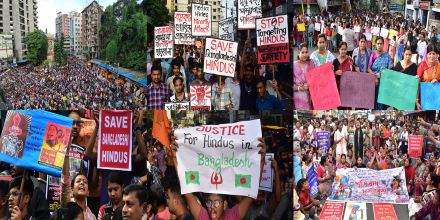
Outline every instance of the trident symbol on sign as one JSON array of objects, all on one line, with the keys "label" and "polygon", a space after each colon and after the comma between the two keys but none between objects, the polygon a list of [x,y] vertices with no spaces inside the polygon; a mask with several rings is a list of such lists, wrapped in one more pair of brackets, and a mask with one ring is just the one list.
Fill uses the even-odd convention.
[{"label": "trident symbol on sign", "polygon": [[223,183],[223,181],[221,173],[220,174],[219,168],[217,171],[212,173],[211,178],[211,184],[215,184],[216,186],[216,190],[218,190],[218,185]]}]

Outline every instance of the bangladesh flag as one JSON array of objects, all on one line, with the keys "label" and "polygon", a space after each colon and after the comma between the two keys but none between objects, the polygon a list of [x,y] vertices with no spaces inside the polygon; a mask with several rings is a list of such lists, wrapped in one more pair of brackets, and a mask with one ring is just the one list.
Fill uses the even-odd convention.
[{"label": "bangladesh flag", "polygon": [[235,174],[235,186],[236,188],[240,187],[247,188],[251,188],[251,175]]},{"label": "bangladesh flag", "polygon": [[199,172],[197,171],[185,171],[185,174],[186,184],[195,184],[200,185],[199,180]]}]

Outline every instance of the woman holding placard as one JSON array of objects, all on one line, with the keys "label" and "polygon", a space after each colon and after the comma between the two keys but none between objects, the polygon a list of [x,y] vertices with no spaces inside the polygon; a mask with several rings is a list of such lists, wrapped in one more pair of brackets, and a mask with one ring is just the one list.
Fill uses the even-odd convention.
[{"label": "woman holding placard", "polygon": [[308,54],[308,50],[307,45],[304,43],[299,46],[299,53],[298,60],[294,64],[293,72],[294,84],[294,109],[312,110],[311,98],[310,98],[309,87],[306,80],[305,74],[314,68],[314,62],[309,59]]},{"label": "woman holding placard", "polygon": [[440,69],[439,56],[440,52],[437,44],[430,44],[427,48],[427,57],[426,61],[422,61],[419,65],[417,69],[417,76],[421,81],[422,82],[439,82],[440,80]]},{"label": "woman holding placard", "polygon": [[341,42],[338,49],[339,49],[339,55],[333,62],[334,71],[336,76],[336,81],[338,89],[339,91],[340,86],[340,82],[342,74],[347,71],[352,71],[354,70],[354,66],[353,61],[349,55],[348,57],[348,50],[347,52],[348,47],[346,42]]}]

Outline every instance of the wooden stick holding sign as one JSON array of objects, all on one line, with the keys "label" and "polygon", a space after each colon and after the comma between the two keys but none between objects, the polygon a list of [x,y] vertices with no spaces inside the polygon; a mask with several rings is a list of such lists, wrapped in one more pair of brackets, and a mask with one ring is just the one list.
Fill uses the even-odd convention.
[{"label": "wooden stick holding sign", "polygon": [[23,197],[23,190],[26,177],[27,179],[28,173],[27,169],[24,169],[23,175],[20,186],[20,190],[19,191],[20,195],[18,200],[17,205],[19,207]]}]

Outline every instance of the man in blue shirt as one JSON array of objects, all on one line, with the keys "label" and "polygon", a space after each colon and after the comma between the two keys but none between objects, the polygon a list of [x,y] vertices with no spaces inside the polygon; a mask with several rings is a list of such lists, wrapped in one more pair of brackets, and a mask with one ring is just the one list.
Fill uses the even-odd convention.
[{"label": "man in blue shirt", "polygon": [[273,80],[273,85],[278,97],[277,99],[275,96],[269,94],[266,90],[266,80],[262,79],[259,79],[256,84],[258,95],[256,99],[256,104],[257,110],[280,110],[284,109],[284,104],[281,99],[281,94],[278,87],[276,80]]}]

